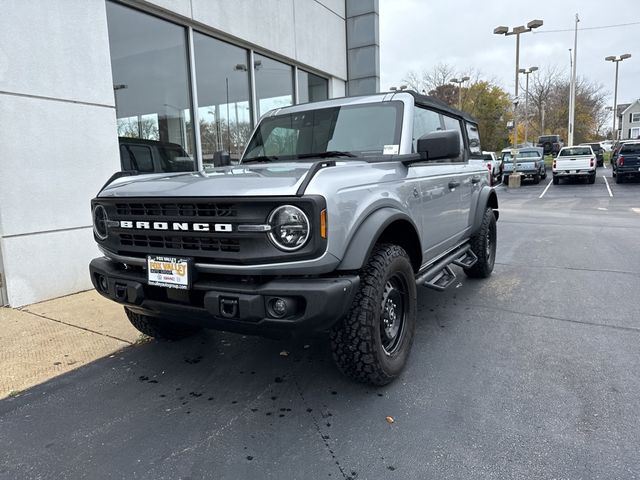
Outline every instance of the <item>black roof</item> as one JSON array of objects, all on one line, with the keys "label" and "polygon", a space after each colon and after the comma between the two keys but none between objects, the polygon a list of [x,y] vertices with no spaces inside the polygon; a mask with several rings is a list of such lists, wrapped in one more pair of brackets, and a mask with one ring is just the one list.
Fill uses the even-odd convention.
[{"label": "black roof", "polygon": [[459,116],[477,125],[477,120],[466,112],[457,109],[434,97],[417,93],[417,92],[410,90],[402,90],[397,93],[404,92],[411,94],[414,98],[415,103],[419,105],[440,110],[446,112]]}]

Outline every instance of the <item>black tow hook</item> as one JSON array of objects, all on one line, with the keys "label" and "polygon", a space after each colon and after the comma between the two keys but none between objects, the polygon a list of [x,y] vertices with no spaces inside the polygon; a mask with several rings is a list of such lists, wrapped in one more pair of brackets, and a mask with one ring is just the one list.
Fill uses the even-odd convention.
[{"label": "black tow hook", "polygon": [[239,302],[237,298],[221,297],[220,300],[220,313],[222,317],[230,319],[238,318],[239,310]]},{"label": "black tow hook", "polygon": [[115,283],[114,288],[114,294],[117,300],[122,301],[126,301],[127,299],[127,286],[124,284],[119,283]]}]

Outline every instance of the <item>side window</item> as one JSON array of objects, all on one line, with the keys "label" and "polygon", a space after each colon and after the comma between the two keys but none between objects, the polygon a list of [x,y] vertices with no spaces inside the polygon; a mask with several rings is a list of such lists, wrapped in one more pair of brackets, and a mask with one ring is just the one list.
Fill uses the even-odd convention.
[{"label": "side window", "polygon": [[126,147],[130,155],[131,163],[135,170],[142,172],[153,172],[154,170],[152,157],[151,150],[149,147],[137,145],[131,145]]},{"label": "side window", "polygon": [[442,129],[441,117],[439,113],[419,107],[414,107],[414,117],[413,134],[412,151],[417,152],[417,140],[423,135],[438,130]]},{"label": "side window", "polygon": [[479,134],[477,125],[466,123],[467,136],[469,144],[469,148],[471,157],[476,158],[482,158],[482,151],[481,147]]},{"label": "side window", "polygon": [[457,162],[461,162],[465,161],[466,155],[465,156],[464,138],[462,132],[461,123],[458,119],[444,115],[443,116],[444,122],[444,126],[446,130],[453,130],[458,132],[460,141],[460,155],[451,161]]}]

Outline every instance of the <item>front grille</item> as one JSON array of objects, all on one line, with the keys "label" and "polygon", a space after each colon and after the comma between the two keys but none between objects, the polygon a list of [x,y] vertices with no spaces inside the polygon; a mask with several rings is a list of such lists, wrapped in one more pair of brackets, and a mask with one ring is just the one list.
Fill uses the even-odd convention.
[{"label": "front grille", "polygon": [[158,235],[134,234],[121,234],[119,237],[120,246],[126,249],[128,247],[140,247],[156,249],[166,249],[205,252],[240,252],[240,243],[239,239],[217,238],[198,236]]},{"label": "front grille", "polygon": [[235,205],[230,203],[219,203],[199,202],[197,203],[115,203],[116,214],[126,216],[152,216],[175,217],[237,217],[237,209]]}]

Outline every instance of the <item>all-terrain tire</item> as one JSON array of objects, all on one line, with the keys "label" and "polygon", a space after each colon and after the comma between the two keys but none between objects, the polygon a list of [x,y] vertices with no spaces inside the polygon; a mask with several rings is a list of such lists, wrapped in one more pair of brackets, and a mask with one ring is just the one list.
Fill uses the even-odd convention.
[{"label": "all-terrain tire", "polygon": [[[403,248],[390,244],[378,244],[374,249],[366,264],[360,272],[360,286],[348,314],[333,327],[330,334],[333,359],[341,372],[356,381],[376,385],[386,385],[399,376],[408,359],[415,332],[417,301],[415,278],[409,257]],[[399,313],[402,318],[394,343],[389,343],[391,337],[386,334],[395,323]],[[391,301],[392,295],[400,295],[402,301]],[[399,288],[394,290],[390,285],[395,285]]]},{"label": "all-terrain tire", "polygon": [[140,332],[150,337],[160,340],[179,340],[195,334],[202,329],[199,327],[169,321],[161,318],[153,317],[137,313],[124,306],[125,313],[132,325]]},{"label": "all-terrain tire", "polygon": [[471,249],[478,258],[477,262],[471,267],[464,269],[466,275],[473,278],[485,278],[491,275],[494,267],[496,250],[497,230],[496,218],[493,211],[490,207],[485,210],[480,229],[470,238]]}]

